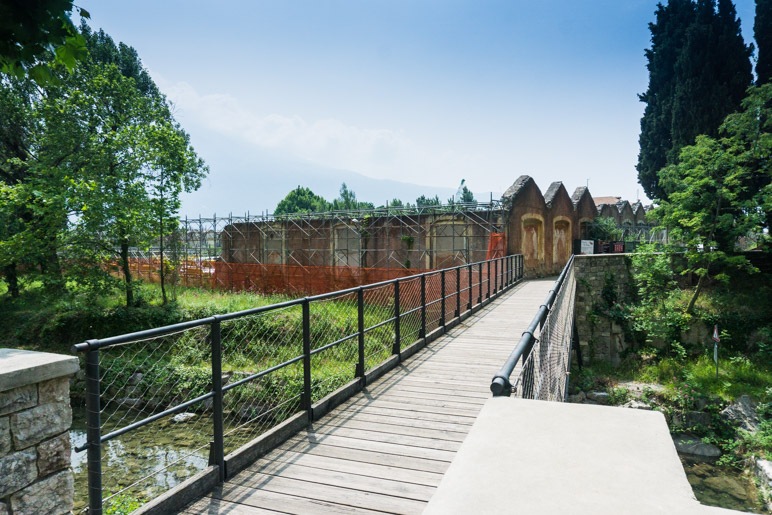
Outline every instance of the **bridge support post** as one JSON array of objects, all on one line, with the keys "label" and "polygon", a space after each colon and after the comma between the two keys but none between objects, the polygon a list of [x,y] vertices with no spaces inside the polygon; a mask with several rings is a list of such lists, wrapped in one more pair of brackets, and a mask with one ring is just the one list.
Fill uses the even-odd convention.
[{"label": "bridge support post", "polygon": [[364,321],[364,289],[360,286],[357,292],[358,318],[358,361],[356,373],[356,377],[360,378],[361,384],[362,387],[366,386],[365,365],[365,344]]},{"label": "bridge support post", "polygon": [[303,346],[303,369],[304,382],[303,391],[302,408],[306,410],[309,422],[313,421],[312,397],[311,388],[311,376],[310,319],[310,303],[308,298],[304,298],[302,305]]},{"label": "bridge support post", "polygon": [[394,327],[395,337],[391,353],[401,358],[401,345],[400,322],[400,281],[397,279],[394,283]]},{"label": "bridge support post", "polygon": [[222,369],[222,358],[221,329],[220,320],[215,317],[210,327],[211,354],[212,364],[213,414],[213,439],[209,446],[211,450],[209,464],[218,466],[218,479],[220,483],[224,483],[226,476],[224,454],[224,433],[223,410]]},{"label": "bridge support post", "polygon": [[441,309],[440,318],[439,322],[440,326],[444,328],[446,324],[445,320],[446,308],[446,282],[445,271],[444,269],[440,272],[441,286]]}]

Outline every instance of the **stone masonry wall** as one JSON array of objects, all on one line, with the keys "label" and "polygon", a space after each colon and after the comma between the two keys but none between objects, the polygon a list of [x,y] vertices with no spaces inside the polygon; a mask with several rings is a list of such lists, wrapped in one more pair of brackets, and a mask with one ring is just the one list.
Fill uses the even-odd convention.
[{"label": "stone masonry wall", "polygon": [[622,326],[614,321],[614,299],[623,300],[629,296],[632,283],[629,267],[629,256],[622,254],[605,254],[601,255],[576,255],[574,260],[577,285],[575,305],[575,316],[583,362],[598,360],[606,361],[614,365],[618,365],[624,352],[628,347]]},{"label": "stone masonry wall", "polygon": [[73,503],[73,475],[70,466],[70,439],[69,434],[72,418],[69,396],[69,376],[78,371],[78,359],[73,357],[0,348],[0,515],[62,514],[71,512]]}]

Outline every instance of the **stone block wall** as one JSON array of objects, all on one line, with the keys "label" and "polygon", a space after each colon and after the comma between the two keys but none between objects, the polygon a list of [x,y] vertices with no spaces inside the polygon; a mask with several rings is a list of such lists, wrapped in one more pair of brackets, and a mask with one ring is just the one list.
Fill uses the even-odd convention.
[{"label": "stone block wall", "polygon": [[618,365],[624,352],[630,344],[625,338],[623,327],[613,319],[613,299],[625,300],[630,294],[632,283],[629,256],[624,254],[604,254],[602,255],[577,255],[574,260],[577,286],[575,304],[575,317],[583,361],[598,360],[606,361],[614,365]]},{"label": "stone block wall", "polygon": [[73,475],[70,466],[70,430],[72,419],[69,395],[69,377],[78,371],[78,360],[74,357],[9,349],[0,349],[0,515],[62,514],[71,512],[73,504]]}]

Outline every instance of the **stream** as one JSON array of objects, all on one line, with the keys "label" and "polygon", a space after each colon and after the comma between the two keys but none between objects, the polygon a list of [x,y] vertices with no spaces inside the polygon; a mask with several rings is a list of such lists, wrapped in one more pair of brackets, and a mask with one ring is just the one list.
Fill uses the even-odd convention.
[{"label": "stream", "polygon": [[752,513],[764,514],[769,513],[759,501],[757,488],[752,478],[743,473],[722,467],[718,467],[708,462],[697,460],[683,455],[679,455],[690,483],[697,499],[702,504]]},{"label": "stream", "polygon": [[[174,423],[169,419],[151,424],[104,443],[102,449],[102,484],[104,497],[137,483],[123,494],[124,499],[134,499],[145,503],[182,482],[207,466],[209,453],[208,439],[211,433],[212,421],[208,415],[198,415],[184,423]],[[88,506],[87,450],[77,453],[73,450],[86,442],[86,408],[73,408],[73,423],[71,431],[72,453],[72,466],[75,477],[75,500],[74,513],[79,513]],[[228,442],[232,445],[240,445],[252,438],[246,435],[241,438],[235,433]]]}]

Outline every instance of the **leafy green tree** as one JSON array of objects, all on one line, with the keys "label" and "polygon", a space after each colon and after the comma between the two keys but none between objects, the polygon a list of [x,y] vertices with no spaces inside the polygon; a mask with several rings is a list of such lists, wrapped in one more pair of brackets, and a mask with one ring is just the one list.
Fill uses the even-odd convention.
[{"label": "leafy green tree", "polygon": [[282,215],[298,213],[311,213],[329,211],[330,207],[330,203],[307,187],[298,186],[297,188],[289,192],[278,204],[274,211],[274,215]]},{"label": "leafy green tree", "polygon": [[[130,246],[143,246],[165,235],[165,222],[178,210],[180,191],[197,188],[207,169],[190,146],[188,137],[174,120],[165,99],[154,86],[141,91],[135,78],[123,74],[116,63],[98,61],[92,57],[79,65],[72,74],[61,76],[57,83],[48,83],[39,95],[27,95],[22,81],[4,80],[2,92],[13,105],[30,105],[22,153],[13,147],[13,134],[6,131],[0,147],[4,159],[0,166],[5,170],[0,195],[7,201],[4,213],[13,217],[18,227],[0,241],[0,259],[6,267],[21,262],[36,262],[45,281],[55,286],[65,284],[59,259],[66,260],[69,278],[96,291],[112,287],[112,282],[104,267],[112,257],[115,246],[119,246],[127,305],[134,304],[134,287],[128,263]],[[97,40],[88,30],[83,30],[89,43],[95,47],[95,57],[119,50],[103,32]],[[144,71],[138,59],[132,69]],[[8,180],[9,173],[19,180]]]},{"label": "leafy green tree", "polygon": [[772,77],[772,0],[756,0],[756,7],[754,25],[754,35],[757,47],[757,60],[755,69],[757,78],[755,83],[759,86],[768,83]]},{"label": "leafy green tree", "polygon": [[693,143],[700,133],[716,137],[719,126],[727,115],[739,109],[741,100],[752,81],[750,58],[753,48],[744,44],[734,4],[729,0],[670,0],[666,5],[658,4],[655,23],[650,24],[652,47],[646,50],[649,85],[647,91],[639,97],[647,105],[641,120],[640,150],[637,168],[640,182],[649,197],[659,199],[667,195],[660,183],[659,173],[662,168],[676,162],[682,147]]},{"label": "leafy green tree", "polygon": [[332,210],[350,210],[371,209],[375,208],[373,204],[369,202],[358,201],[355,192],[349,189],[344,181],[341,186],[338,198],[333,201],[331,206]]},{"label": "leafy green tree", "polygon": [[425,207],[440,206],[441,204],[439,197],[436,195],[432,198],[427,197],[424,195],[422,195],[416,199],[416,206],[420,208]]},{"label": "leafy green tree", "polygon": [[720,280],[727,279],[726,269],[750,267],[745,257],[735,252],[738,239],[749,234],[761,235],[770,224],[769,215],[772,211],[772,163],[772,83],[759,88],[751,88],[743,106],[743,111],[727,117],[720,130],[721,138],[698,136],[695,144],[683,148],[677,164],[666,167],[662,172],[662,184],[669,196],[655,209],[654,214],[670,232],[672,238],[686,246],[687,271],[696,274],[699,278],[697,286],[687,308],[687,314],[692,311],[706,281],[711,275]]},{"label": "leafy green tree", "polygon": [[71,71],[79,60],[85,59],[86,45],[83,37],[74,26],[69,16],[73,9],[77,10],[81,18],[90,18],[89,12],[73,5],[73,0],[35,0],[33,1],[8,1],[0,3],[0,72],[20,78],[28,75],[42,85],[51,80],[52,74],[51,65],[65,67]]}]

